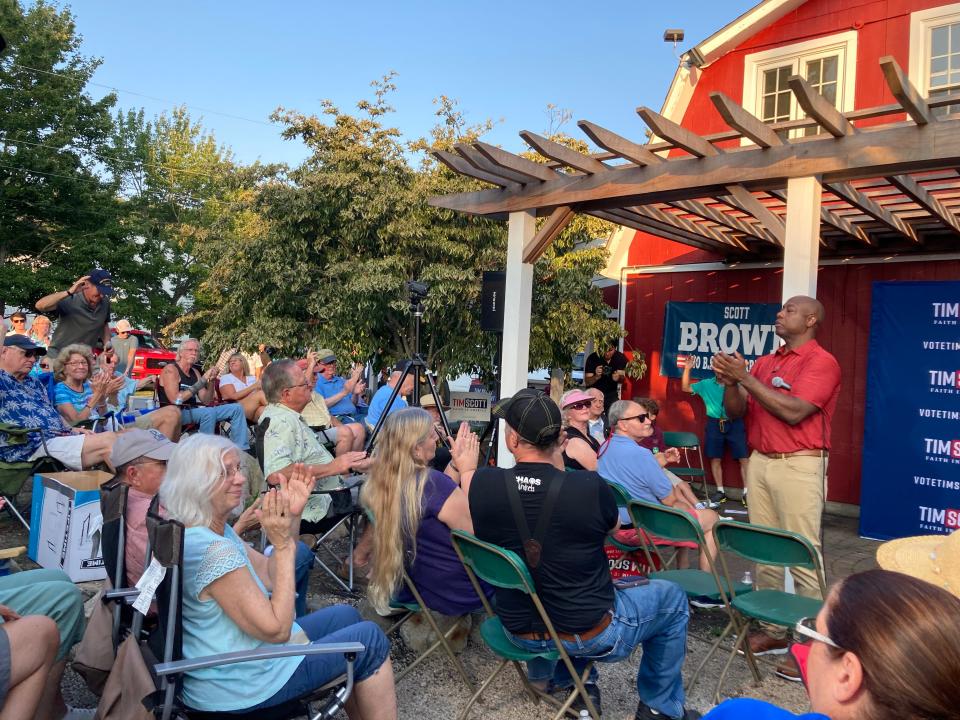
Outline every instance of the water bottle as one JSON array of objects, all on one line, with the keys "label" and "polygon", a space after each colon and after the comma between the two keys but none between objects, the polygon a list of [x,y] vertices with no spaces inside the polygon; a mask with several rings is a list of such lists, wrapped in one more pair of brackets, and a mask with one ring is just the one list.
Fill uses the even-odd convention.
[{"label": "water bottle", "polygon": [[582,720],[590,720],[590,715],[587,709],[581,709],[579,713],[579,719]]},{"label": "water bottle", "polygon": [[748,585],[753,585],[753,580],[751,572],[747,569],[741,579],[741,583]]}]

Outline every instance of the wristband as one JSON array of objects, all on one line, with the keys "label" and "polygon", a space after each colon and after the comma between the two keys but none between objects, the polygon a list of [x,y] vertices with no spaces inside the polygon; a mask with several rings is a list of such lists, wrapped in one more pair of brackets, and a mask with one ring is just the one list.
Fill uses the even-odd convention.
[{"label": "wristband", "polygon": [[68,297],[73,297],[74,293],[69,290],[69,289],[65,291],[65,292]]}]

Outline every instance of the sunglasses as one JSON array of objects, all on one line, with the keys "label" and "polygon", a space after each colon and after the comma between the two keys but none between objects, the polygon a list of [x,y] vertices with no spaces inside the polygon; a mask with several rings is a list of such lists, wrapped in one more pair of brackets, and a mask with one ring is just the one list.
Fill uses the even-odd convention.
[{"label": "sunglasses", "polygon": [[15,324],[25,324],[26,321],[24,319],[16,318],[15,319],[11,319],[11,322]]},{"label": "sunglasses", "polygon": [[642,423],[649,419],[649,414],[643,413],[638,415],[620,418],[619,422],[624,422],[630,420],[634,420],[634,419],[638,420]]},{"label": "sunglasses", "polygon": [[569,410],[573,410],[588,409],[592,404],[592,400],[582,400],[565,406],[565,409]]},{"label": "sunglasses", "polygon": [[819,641],[839,650],[843,649],[827,636],[817,631],[815,628],[816,623],[815,618],[805,617],[797,621],[794,629],[797,634],[815,641]]}]

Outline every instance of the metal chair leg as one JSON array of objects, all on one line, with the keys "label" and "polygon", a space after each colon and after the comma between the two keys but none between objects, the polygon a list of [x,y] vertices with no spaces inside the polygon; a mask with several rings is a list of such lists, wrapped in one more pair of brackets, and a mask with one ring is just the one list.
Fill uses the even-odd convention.
[{"label": "metal chair leg", "polygon": [[471,697],[461,714],[459,715],[458,720],[466,720],[473,705],[477,702],[481,695],[492,682],[509,663],[510,661],[506,660],[502,660],[497,667]]}]

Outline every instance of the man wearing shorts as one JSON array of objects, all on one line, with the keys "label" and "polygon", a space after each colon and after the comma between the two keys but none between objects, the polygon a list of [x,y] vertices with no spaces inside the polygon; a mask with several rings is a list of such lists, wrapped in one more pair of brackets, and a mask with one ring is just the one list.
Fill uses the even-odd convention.
[{"label": "man wearing shorts", "polygon": [[742,501],[745,505],[747,501],[747,468],[749,452],[747,446],[745,426],[742,418],[731,419],[727,416],[723,404],[724,387],[713,377],[691,382],[690,376],[692,365],[690,358],[678,359],[678,363],[683,362],[682,391],[698,396],[704,401],[707,417],[704,451],[710,462],[711,472],[718,492],[709,499],[713,502],[722,502],[726,500],[723,481],[722,459],[727,445],[731,448],[731,456],[740,463],[743,486]]},{"label": "man wearing shorts", "polygon": [[38,432],[29,433],[23,442],[12,442],[9,434],[0,432],[0,461],[9,463],[30,461],[45,456],[44,439],[48,453],[71,469],[77,470],[107,461],[117,434],[113,432],[92,433],[73,428],[65,422],[51,401],[46,389],[37,378],[28,376],[36,358],[46,354],[46,349],[33,343],[26,335],[12,335],[4,338],[4,345],[0,355],[0,423],[23,428],[39,428]]}]

